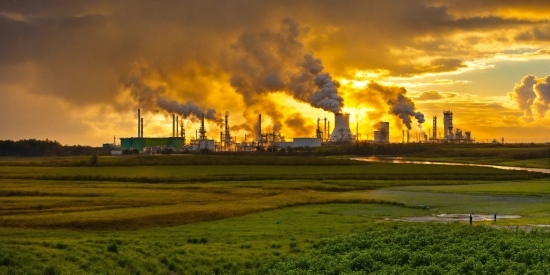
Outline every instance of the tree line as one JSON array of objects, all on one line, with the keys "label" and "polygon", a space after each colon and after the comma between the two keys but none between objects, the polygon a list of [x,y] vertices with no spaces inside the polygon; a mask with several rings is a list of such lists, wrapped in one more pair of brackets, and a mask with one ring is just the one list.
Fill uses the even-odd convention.
[{"label": "tree line", "polygon": [[96,147],[77,145],[70,146],[66,145],[62,145],[58,142],[49,140],[26,139],[17,141],[7,140],[0,140],[0,156],[9,157],[31,157],[54,156],[64,156],[87,155],[93,155],[102,154],[102,150],[100,147]]}]

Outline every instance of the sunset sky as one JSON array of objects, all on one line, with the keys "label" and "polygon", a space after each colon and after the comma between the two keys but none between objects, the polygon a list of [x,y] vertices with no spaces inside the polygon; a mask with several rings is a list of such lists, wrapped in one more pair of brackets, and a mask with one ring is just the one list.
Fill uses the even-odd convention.
[{"label": "sunset sky", "polygon": [[[353,126],[359,120],[360,137],[372,139],[373,126],[380,121],[390,121],[390,141],[401,142],[401,133],[410,119],[411,139],[418,133],[432,129],[432,116],[438,117],[438,132],[442,132],[443,110],[453,110],[455,128],[471,131],[474,139],[484,142],[504,138],[505,142],[550,142],[550,1],[479,0],[324,1],[196,0],[180,1],[0,1],[0,139],[18,140],[31,138],[56,140],[64,144],[99,145],[113,141],[113,138],[136,136],[137,107],[142,109],[145,136],[169,136],[172,131],[171,112],[183,114],[187,134],[194,136],[198,124],[194,113],[207,113],[207,136],[218,139],[222,117],[228,112],[233,135],[240,141],[253,130],[259,113],[264,117],[264,130],[279,130],[288,138],[296,136],[314,136],[317,118],[334,119],[333,112],[350,112]],[[418,125],[418,113],[424,114],[425,123]]]}]

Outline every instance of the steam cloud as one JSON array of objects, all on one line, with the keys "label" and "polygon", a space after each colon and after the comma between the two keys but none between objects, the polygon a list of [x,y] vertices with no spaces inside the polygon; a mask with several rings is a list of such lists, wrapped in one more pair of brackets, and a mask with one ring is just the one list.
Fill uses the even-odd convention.
[{"label": "steam cloud", "polygon": [[425,121],[423,113],[417,111],[414,103],[411,98],[406,96],[407,91],[404,87],[390,86],[384,86],[378,83],[371,81],[365,88],[364,90],[351,95],[354,101],[367,103],[376,108],[374,109],[378,110],[369,115],[372,120],[379,120],[383,115],[382,110],[386,109],[388,113],[395,115],[400,118],[403,123],[409,130],[412,128],[413,118],[415,118],[420,128]]},{"label": "steam cloud", "polygon": [[280,29],[276,32],[268,30],[258,34],[250,33],[245,33],[231,46],[238,57],[230,62],[228,70],[232,72],[231,83],[238,93],[242,94],[247,104],[254,104],[263,99],[260,95],[276,92],[283,92],[301,102],[309,103],[313,107],[336,113],[340,112],[344,105],[343,99],[338,93],[339,83],[333,79],[329,73],[323,72],[324,67],[321,60],[305,50],[304,46],[299,40],[305,31],[299,24],[289,18],[282,21]]},{"label": "steam cloud", "polygon": [[530,121],[542,118],[550,118],[550,75],[543,78],[538,78],[532,75],[527,75],[522,79],[520,84],[516,84],[512,92],[508,93],[508,96],[515,102],[516,102],[520,110],[524,111],[524,118]]}]

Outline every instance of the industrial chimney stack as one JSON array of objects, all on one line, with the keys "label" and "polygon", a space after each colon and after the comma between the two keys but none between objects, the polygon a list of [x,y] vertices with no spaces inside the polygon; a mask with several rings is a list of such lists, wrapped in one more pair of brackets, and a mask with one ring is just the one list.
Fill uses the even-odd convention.
[{"label": "industrial chimney stack", "polygon": [[259,120],[258,124],[259,122],[258,126],[259,124],[258,129],[258,141],[261,141],[262,131],[261,118],[261,114],[259,114]]},{"label": "industrial chimney stack", "polygon": [[140,114],[140,109],[138,109],[138,129],[137,127],[138,134],[137,132],[138,137],[141,137],[140,134],[141,133],[140,128],[141,115]]},{"label": "industrial chimney stack", "polygon": [[228,120],[228,116],[226,113],[225,118],[225,131],[224,135],[225,135],[224,143],[226,147],[229,146],[231,146],[231,137],[229,129]]},{"label": "industrial chimney stack", "polygon": [[206,140],[206,132],[204,122],[204,113],[202,113],[201,118],[201,127],[199,133],[200,131],[200,139],[202,140]]},{"label": "industrial chimney stack", "polygon": [[173,126],[172,124],[173,127],[173,130],[172,137],[175,137],[175,114],[173,114],[172,119],[173,124],[172,122]]},{"label": "industrial chimney stack", "polygon": [[139,136],[143,138],[144,135],[143,134],[144,129],[143,128],[143,118],[141,118],[140,121],[140,134]]},{"label": "industrial chimney stack", "polygon": [[435,115],[433,118],[433,131],[432,135],[433,139],[437,139],[437,118]]}]

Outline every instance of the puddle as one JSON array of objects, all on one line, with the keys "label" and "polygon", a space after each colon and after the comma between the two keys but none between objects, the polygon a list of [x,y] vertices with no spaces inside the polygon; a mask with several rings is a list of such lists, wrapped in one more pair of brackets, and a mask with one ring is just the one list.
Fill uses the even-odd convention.
[{"label": "puddle", "polygon": [[[418,222],[469,222],[470,214],[439,214],[432,216],[428,216],[408,217],[399,219],[403,221]],[[494,221],[494,214],[472,214],[472,222],[487,221]],[[500,219],[516,219],[522,217],[518,215],[497,215],[497,221]]]}]

